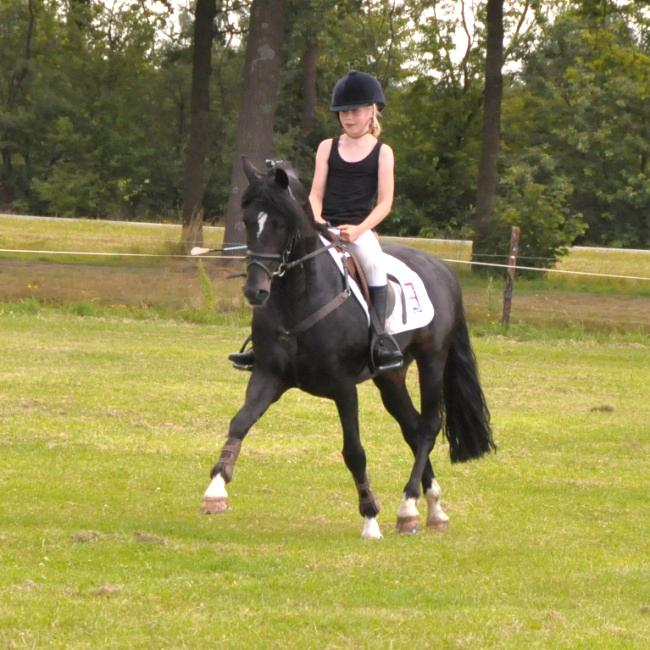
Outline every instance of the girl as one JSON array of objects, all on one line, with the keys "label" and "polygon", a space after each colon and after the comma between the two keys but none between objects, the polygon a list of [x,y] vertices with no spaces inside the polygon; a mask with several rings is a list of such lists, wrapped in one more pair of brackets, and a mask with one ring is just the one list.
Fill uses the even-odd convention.
[{"label": "girl", "polygon": [[316,153],[315,171],[309,198],[316,221],[330,224],[348,245],[364,270],[376,316],[372,360],[376,371],[402,366],[403,359],[398,345],[384,330],[387,299],[387,277],[383,262],[381,246],[373,230],[391,211],[394,191],[394,158],[392,149],[378,139],[381,131],[378,115],[385,105],[384,93],[377,79],[368,73],[351,71],[338,81],[333,90],[330,110],[337,113],[344,134],[321,142]]},{"label": "girl", "polygon": [[[377,237],[373,230],[390,213],[394,191],[394,156],[391,148],[378,139],[381,131],[378,115],[385,105],[385,97],[381,85],[375,77],[363,72],[351,71],[339,80],[333,89],[330,110],[337,113],[343,132],[340,136],[322,141],[317,150],[314,175],[309,200],[317,223],[330,225],[349,246],[363,268],[367,280],[376,317],[373,321],[374,336],[371,342],[371,360],[375,371],[400,367],[403,362],[401,351],[393,338],[384,331],[387,299],[387,275],[382,263],[382,251]],[[228,356],[238,369],[252,369],[255,354],[250,350]]]}]

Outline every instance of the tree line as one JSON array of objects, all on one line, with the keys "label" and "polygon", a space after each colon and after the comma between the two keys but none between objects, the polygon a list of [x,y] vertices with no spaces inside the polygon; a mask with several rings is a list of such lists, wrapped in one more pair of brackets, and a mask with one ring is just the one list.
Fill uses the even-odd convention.
[{"label": "tree line", "polygon": [[[226,223],[231,239],[239,236],[227,215],[236,211],[240,183],[237,156],[249,149],[257,155],[291,160],[308,186],[317,142],[338,132],[336,119],[328,110],[329,94],[336,79],[352,68],[374,73],[385,87],[384,138],[396,152],[396,197],[392,216],[381,225],[385,234],[473,238],[480,227],[482,253],[506,253],[511,225],[521,226],[521,255],[553,259],[573,243],[650,248],[650,28],[649,3],[618,0],[538,0],[465,2],[421,0],[197,0],[180,11],[170,2],[100,2],[96,0],[1,0],[0,11],[0,208],[6,211],[60,216],[184,221],[189,239],[197,239],[203,221]],[[499,90],[496,101],[486,60],[498,45]],[[494,176],[481,187],[483,166]],[[498,140],[485,150],[489,132]]]}]

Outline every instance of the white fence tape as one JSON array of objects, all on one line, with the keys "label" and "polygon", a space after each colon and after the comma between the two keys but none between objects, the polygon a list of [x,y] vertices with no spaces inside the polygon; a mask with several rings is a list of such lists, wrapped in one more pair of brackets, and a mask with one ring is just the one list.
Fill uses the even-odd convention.
[{"label": "white fence tape", "polygon": [[[650,281],[650,277],[609,274],[594,272],[578,271],[574,271],[558,269],[523,266],[518,265],[514,267],[517,270],[528,270],[533,271],[555,273],[575,275],[590,276],[603,278],[636,280],[645,281]],[[507,264],[502,264],[482,262],[475,262],[464,260],[456,260],[441,258],[444,262],[481,266],[503,268],[509,268]]]},{"label": "white fence tape", "polygon": [[[20,249],[0,249],[0,253],[44,255],[58,255],[116,257],[168,258],[200,259],[196,256],[181,254],[126,253],[116,252],[61,251]],[[650,281],[650,277],[625,275],[582,271],[576,271],[516,265],[514,269],[547,273],[554,273],[614,279],[620,279],[640,281]],[[450,263],[481,266],[496,268],[508,268],[508,264],[503,264],[483,262],[477,262],[444,258],[439,258],[445,262]],[[228,256],[211,254],[200,256],[205,259],[218,259],[241,260],[246,259],[245,256]]]},{"label": "white fence tape", "polygon": [[[0,249],[0,253],[13,253],[43,255],[61,255],[84,256],[115,257],[168,258],[177,258],[198,259],[198,257],[187,254],[170,254],[136,253],[110,252],[67,251],[38,250],[24,249]],[[201,257],[205,258],[242,259],[246,259],[245,256],[227,256],[210,254],[212,255],[202,255]]]}]

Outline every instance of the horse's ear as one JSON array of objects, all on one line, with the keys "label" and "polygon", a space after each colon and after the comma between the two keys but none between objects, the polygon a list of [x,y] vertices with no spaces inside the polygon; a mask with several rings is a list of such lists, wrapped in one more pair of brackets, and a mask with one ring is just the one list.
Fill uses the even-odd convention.
[{"label": "horse's ear", "polygon": [[284,190],[288,189],[289,183],[289,177],[287,173],[283,168],[276,167],[275,172],[275,182]]},{"label": "horse's ear", "polygon": [[250,183],[252,183],[256,180],[262,177],[262,175],[256,168],[252,163],[246,156],[241,156],[242,164],[244,172]]}]

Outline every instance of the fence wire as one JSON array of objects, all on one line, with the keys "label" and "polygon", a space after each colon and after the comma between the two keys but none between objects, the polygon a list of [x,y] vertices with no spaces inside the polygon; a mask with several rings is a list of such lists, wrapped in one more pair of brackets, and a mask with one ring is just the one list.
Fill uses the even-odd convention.
[{"label": "fence wire", "polygon": [[[121,252],[60,251],[48,250],[14,249],[0,249],[0,253],[17,254],[76,256],[151,258],[205,259],[245,260],[246,256],[236,255],[230,255],[208,254],[197,256],[186,254],[129,253]],[[439,258],[443,261],[448,263],[506,269],[511,268],[524,271],[534,271],[542,273],[552,273],[614,279],[620,279],[640,281],[650,281],[650,277],[582,271],[575,271],[543,267],[534,267],[522,265],[511,267],[506,264],[473,261],[444,258]]]}]

